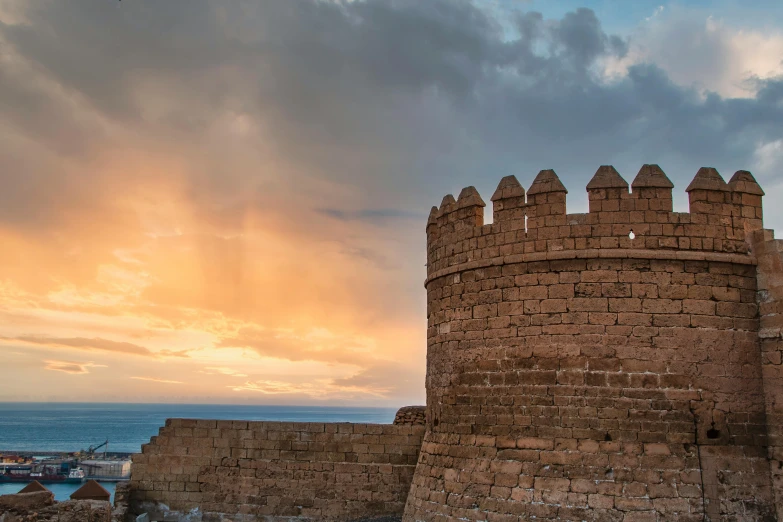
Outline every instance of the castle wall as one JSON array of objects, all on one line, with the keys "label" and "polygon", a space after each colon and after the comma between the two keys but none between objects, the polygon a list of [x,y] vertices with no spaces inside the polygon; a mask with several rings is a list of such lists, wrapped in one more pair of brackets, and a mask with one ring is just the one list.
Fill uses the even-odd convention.
[{"label": "castle wall", "polygon": [[783,241],[773,239],[765,231],[756,233],[754,239],[754,250],[758,260],[758,286],[760,313],[760,325],[759,336],[760,340],[769,442],[769,457],[777,509],[777,520],[783,520],[783,337]]},{"label": "castle wall", "polygon": [[494,223],[483,225],[483,202],[474,188],[464,189],[457,200],[449,196],[432,212],[427,226],[428,280],[427,430],[405,513],[406,521],[450,518],[508,520],[526,517],[542,520],[771,520],[775,511],[766,446],[766,425],[758,317],[756,260],[746,239],[747,232],[761,228],[761,191],[748,173],[741,171],[727,185],[713,169],[702,169],[688,188],[691,213],[672,213],[671,183],[656,166],[645,166],[633,182],[633,192],[612,167],[601,167],[588,186],[590,213],[566,214],[565,189],[552,171],[542,171],[526,193],[514,177],[504,178],[493,197]]},{"label": "castle wall", "polygon": [[158,435],[133,458],[131,485],[131,510],[137,513],[148,512],[158,515],[191,513],[189,521],[231,520],[240,521],[301,519],[344,520],[401,515],[410,486],[424,430],[424,426],[333,423],[295,423],[169,419]]}]

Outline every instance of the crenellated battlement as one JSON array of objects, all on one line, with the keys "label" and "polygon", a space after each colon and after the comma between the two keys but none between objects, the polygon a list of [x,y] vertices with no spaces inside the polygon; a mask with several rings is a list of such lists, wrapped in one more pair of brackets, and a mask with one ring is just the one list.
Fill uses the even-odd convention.
[{"label": "crenellated battlement", "polygon": [[669,250],[739,254],[748,254],[748,233],[762,228],[762,190],[749,171],[737,171],[727,184],[715,168],[702,167],[687,188],[690,212],[673,212],[672,197],[673,184],[659,166],[646,164],[640,170],[630,185],[612,166],[601,166],[587,185],[589,213],[568,214],[566,208],[567,190],[553,170],[541,170],[526,192],[515,176],[503,177],[491,198],[493,209],[493,224],[483,224],[485,202],[473,186],[463,189],[456,200],[451,194],[444,197],[440,207],[432,207],[427,226],[428,256],[428,279],[453,266],[492,260],[502,256],[525,254],[532,260],[545,254],[592,250]]}]

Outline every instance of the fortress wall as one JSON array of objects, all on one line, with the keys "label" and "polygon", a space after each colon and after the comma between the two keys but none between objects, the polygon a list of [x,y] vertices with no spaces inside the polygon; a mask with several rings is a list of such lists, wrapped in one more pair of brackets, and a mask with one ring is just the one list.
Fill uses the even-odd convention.
[{"label": "fortress wall", "polygon": [[767,231],[755,233],[754,242],[754,250],[758,260],[758,300],[760,308],[760,327],[759,334],[763,367],[763,375],[769,439],[769,457],[777,509],[777,520],[783,520],[783,337],[783,241],[773,239]]},{"label": "fortress wall", "polygon": [[142,448],[142,453],[134,455],[131,482],[131,508],[135,513],[148,512],[159,515],[197,511],[189,520],[238,520],[242,521],[288,519],[348,520],[401,514],[408,494],[424,430],[424,426],[335,423],[299,423],[169,419],[158,435]]},{"label": "fortress wall", "polygon": [[448,196],[428,221],[428,314],[427,429],[404,520],[470,519],[515,520],[520,517],[554,520],[636,521],[657,520],[770,520],[775,514],[766,445],[766,426],[756,290],[756,259],[750,253],[745,233],[761,227],[760,190],[748,173],[739,172],[728,186],[712,169],[702,169],[689,188],[692,214],[671,213],[671,184],[655,166],[645,166],[635,180],[633,197],[615,170],[602,167],[589,184],[591,214],[576,216],[565,214],[565,190],[552,171],[541,172],[526,195],[515,179],[504,178],[493,197],[495,224],[482,226],[478,210],[484,203],[473,188],[464,189],[457,202]]}]

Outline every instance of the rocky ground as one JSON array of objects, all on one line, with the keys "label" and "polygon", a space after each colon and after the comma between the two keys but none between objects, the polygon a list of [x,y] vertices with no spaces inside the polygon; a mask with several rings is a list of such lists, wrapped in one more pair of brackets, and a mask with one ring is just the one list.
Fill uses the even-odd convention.
[{"label": "rocky ground", "polygon": [[84,500],[71,500],[59,502],[54,500],[54,494],[48,491],[5,495],[0,495],[0,522],[124,522],[127,511],[127,500],[126,485],[121,483],[117,485],[114,508],[108,501]]}]

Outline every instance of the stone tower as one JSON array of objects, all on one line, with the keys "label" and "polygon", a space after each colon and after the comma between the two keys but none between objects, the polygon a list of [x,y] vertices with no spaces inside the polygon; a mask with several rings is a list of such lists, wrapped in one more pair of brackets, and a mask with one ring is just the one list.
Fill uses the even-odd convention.
[{"label": "stone tower", "polygon": [[694,520],[783,520],[780,455],[783,384],[780,371],[783,283],[782,246],[762,226],[762,190],[748,171],[738,171],[727,185],[715,169],[702,167],[688,187],[690,213],[672,212],[672,183],[657,165],[643,165],[630,187],[612,166],[601,166],[588,184],[589,214],[566,214],[566,189],[553,170],[541,170],[526,193],[514,176],[503,178],[492,198],[494,223],[483,224],[484,202],[473,186],[463,189],[456,201],[450,194],[431,212],[427,225],[428,352],[427,357],[427,428],[405,512],[405,520],[588,520],[611,521]]}]

